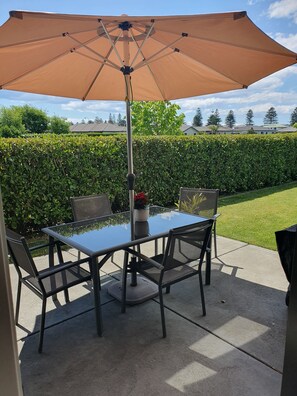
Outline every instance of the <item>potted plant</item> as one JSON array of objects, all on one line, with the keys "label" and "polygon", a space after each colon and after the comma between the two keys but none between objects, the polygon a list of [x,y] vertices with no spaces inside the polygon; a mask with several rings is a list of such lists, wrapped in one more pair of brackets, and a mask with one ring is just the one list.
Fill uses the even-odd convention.
[{"label": "potted plant", "polygon": [[135,222],[140,221],[147,221],[149,216],[149,203],[147,194],[143,192],[140,192],[134,195],[134,218]]}]

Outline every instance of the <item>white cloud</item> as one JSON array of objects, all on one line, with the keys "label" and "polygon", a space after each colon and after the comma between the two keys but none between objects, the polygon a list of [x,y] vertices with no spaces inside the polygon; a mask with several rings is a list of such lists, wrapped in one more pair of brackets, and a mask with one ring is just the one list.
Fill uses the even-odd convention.
[{"label": "white cloud", "polygon": [[120,102],[108,101],[92,101],[88,102],[88,101],[84,102],[80,101],[69,101],[69,102],[62,104],[61,107],[64,111],[74,111],[82,113],[87,113],[85,112],[93,113],[95,114],[99,112],[114,113],[122,113],[125,111],[124,107],[124,103]]},{"label": "white cloud", "polygon": [[291,50],[296,52],[297,50],[297,34],[289,34],[289,36],[286,36],[282,33],[277,33],[273,35],[275,40],[287,48]]},{"label": "white cloud", "polygon": [[297,4],[296,0],[282,0],[271,3],[268,9],[268,16],[271,18],[288,18],[293,19],[293,20],[297,25]]}]

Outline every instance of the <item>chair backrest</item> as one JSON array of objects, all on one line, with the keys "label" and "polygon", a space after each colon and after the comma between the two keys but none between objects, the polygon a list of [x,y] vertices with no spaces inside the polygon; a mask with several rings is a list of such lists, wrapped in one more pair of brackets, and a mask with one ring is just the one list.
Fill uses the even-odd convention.
[{"label": "chair backrest", "polygon": [[28,246],[24,237],[9,229],[6,229],[6,238],[8,246],[8,249],[19,276],[22,277],[22,273],[21,273],[20,269],[22,269],[28,274],[34,277],[37,277],[38,273],[34,262]]},{"label": "chair backrest", "polygon": [[181,187],[180,191],[179,204],[179,210],[190,213],[196,214],[205,217],[210,218],[216,214],[217,214],[219,191],[218,189],[205,189],[191,188]]},{"label": "chair backrest", "polygon": [[102,194],[98,195],[91,195],[87,196],[75,197],[70,198],[71,202],[73,217],[74,221],[87,220],[89,219],[107,215],[112,214],[111,204],[107,194]]},{"label": "chair backrest", "polygon": [[210,236],[213,223],[213,219],[210,219],[205,221],[187,226],[179,227],[171,230],[169,234],[164,256],[163,265],[165,271],[181,266],[193,261],[198,261],[199,266],[201,266]]}]

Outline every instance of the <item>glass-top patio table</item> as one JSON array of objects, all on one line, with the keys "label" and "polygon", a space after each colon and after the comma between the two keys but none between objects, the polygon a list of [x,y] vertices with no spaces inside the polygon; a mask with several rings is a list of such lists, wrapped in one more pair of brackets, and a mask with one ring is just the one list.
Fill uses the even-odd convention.
[{"label": "glass-top patio table", "polygon": [[[166,237],[171,229],[200,222],[205,221],[205,218],[166,208],[157,206],[151,206],[149,218],[147,222],[136,222],[135,227],[135,240],[131,240],[130,219],[130,212],[125,212],[117,213],[84,221],[80,221],[43,228],[42,231],[50,237],[50,246],[53,246],[53,240],[58,240],[82,252],[90,257],[92,271],[94,294],[94,300],[97,330],[98,335],[102,335],[100,312],[100,289],[99,270],[114,252],[160,238]],[[206,284],[210,284],[210,278],[211,256],[209,251],[206,258]],[[49,252],[50,260],[50,265],[54,265],[54,248],[52,247]],[[99,260],[100,256],[104,256]]]}]

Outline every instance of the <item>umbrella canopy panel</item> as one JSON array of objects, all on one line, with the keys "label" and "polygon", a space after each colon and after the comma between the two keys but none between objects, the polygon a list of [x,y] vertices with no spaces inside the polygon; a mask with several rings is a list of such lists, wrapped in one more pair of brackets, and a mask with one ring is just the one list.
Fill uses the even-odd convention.
[{"label": "umbrella canopy panel", "polygon": [[131,79],[129,99],[140,100],[169,100],[243,88],[264,77],[296,62],[296,54],[277,43],[257,28],[244,12],[186,16],[137,17],[124,15],[119,17],[66,15],[45,13],[12,11],[9,20],[0,27],[0,87],[4,89],[91,100],[125,100],[127,96],[127,79],[122,79],[125,68]]}]

